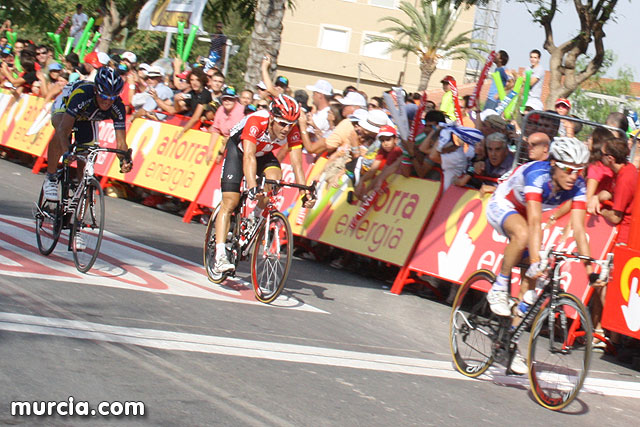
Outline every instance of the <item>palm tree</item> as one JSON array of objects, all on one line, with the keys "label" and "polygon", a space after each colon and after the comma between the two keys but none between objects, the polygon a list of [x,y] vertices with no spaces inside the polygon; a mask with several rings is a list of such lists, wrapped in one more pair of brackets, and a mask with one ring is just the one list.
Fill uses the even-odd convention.
[{"label": "palm tree", "polygon": [[[414,54],[419,57],[421,74],[418,91],[425,90],[433,73],[436,69],[438,61],[444,59],[454,60],[475,58],[480,60],[484,58],[478,51],[486,51],[484,41],[468,37],[472,30],[467,31],[450,37],[453,29],[462,9],[455,7],[455,0],[442,1],[428,0],[420,0],[418,8],[405,0],[400,3],[399,8],[409,19],[408,23],[399,18],[389,16],[381,18],[380,23],[385,21],[394,25],[382,30],[383,32],[394,34],[394,37],[382,36],[371,36],[368,42],[385,42],[391,45],[389,49],[403,51],[405,55]],[[474,48],[470,47],[473,42]]]}]

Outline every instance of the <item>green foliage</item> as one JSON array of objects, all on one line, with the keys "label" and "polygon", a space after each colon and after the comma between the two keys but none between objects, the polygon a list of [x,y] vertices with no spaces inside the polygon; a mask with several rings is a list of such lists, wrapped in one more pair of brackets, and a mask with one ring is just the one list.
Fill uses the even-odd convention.
[{"label": "green foliage", "polygon": [[[608,49],[605,54],[604,65],[593,77],[589,79],[587,84],[577,90],[572,94],[571,99],[573,107],[572,112],[578,116],[599,123],[604,123],[609,113],[616,111],[620,111],[620,103],[603,99],[598,99],[587,95],[587,93],[594,93],[618,97],[631,94],[631,84],[634,80],[634,75],[633,70],[629,67],[624,67],[618,70],[617,78],[612,80],[602,78],[617,60],[615,54]],[[579,62],[579,67],[584,67],[590,58],[581,58]]]}]

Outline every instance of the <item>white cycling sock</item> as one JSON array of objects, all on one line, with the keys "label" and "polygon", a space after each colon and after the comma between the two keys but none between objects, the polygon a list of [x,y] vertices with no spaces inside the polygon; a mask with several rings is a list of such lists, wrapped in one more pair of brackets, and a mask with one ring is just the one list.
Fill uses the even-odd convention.
[{"label": "white cycling sock", "polygon": [[492,286],[492,290],[499,291],[509,291],[510,278],[509,277],[502,274],[499,274],[496,280]]},{"label": "white cycling sock", "polygon": [[223,255],[226,255],[226,250],[225,243],[218,243],[220,244],[216,244],[216,259],[220,259]]}]

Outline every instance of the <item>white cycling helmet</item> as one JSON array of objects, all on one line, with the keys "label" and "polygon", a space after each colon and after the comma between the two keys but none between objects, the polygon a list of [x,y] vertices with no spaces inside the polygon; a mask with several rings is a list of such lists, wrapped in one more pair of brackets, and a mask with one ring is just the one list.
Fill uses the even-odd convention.
[{"label": "white cycling helmet", "polygon": [[563,162],[578,164],[585,164],[589,161],[590,153],[585,143],[574,137],[555,137],[552,142],[550,148],[550,154],[553,159]]}]

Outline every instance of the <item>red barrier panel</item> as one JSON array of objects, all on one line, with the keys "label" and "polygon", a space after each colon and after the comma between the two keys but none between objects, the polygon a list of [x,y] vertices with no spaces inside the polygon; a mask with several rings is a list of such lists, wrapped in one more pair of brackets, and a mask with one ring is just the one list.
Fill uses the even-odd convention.
[{"label": "red barrier panel", "polygon": [[[490,195],[480,198],[480,192],[452,186],[442,196],[413,256],[408,266],[411,270],[461,284],[474,270],[484,268],[498,273],[507,239],[494,231],[487,221],[485,211]],[[615,228],[601,217],[587,216],[586,229],[590,244],[592,258],[603,259],[616,234]],[[584,268],[576,263],[567,263],[564,268],[562,283],[565,289],[584,300],[588,292],[588,282]],[[568,223],[570,215],[565,215],[552,226],[543,232],[543,246],[556,245],[557,250],[575,251],[576,247],[575,241],[571,235],[564,243],[560,243],[564,228]],[[519,283],[519,274],[513,273],[512,283]],[[544,224],[553,211],[542,215]],[[517,294],[517,286],[512,286],[513,294]]]},{"label": "red barrier panel", "polygon": [[640,339],[640,251],[626,246],[618,246],[614,248],[614,261],[613,280],[609,282],[606,292],[606,299],[602,319],[603,328]]}]

